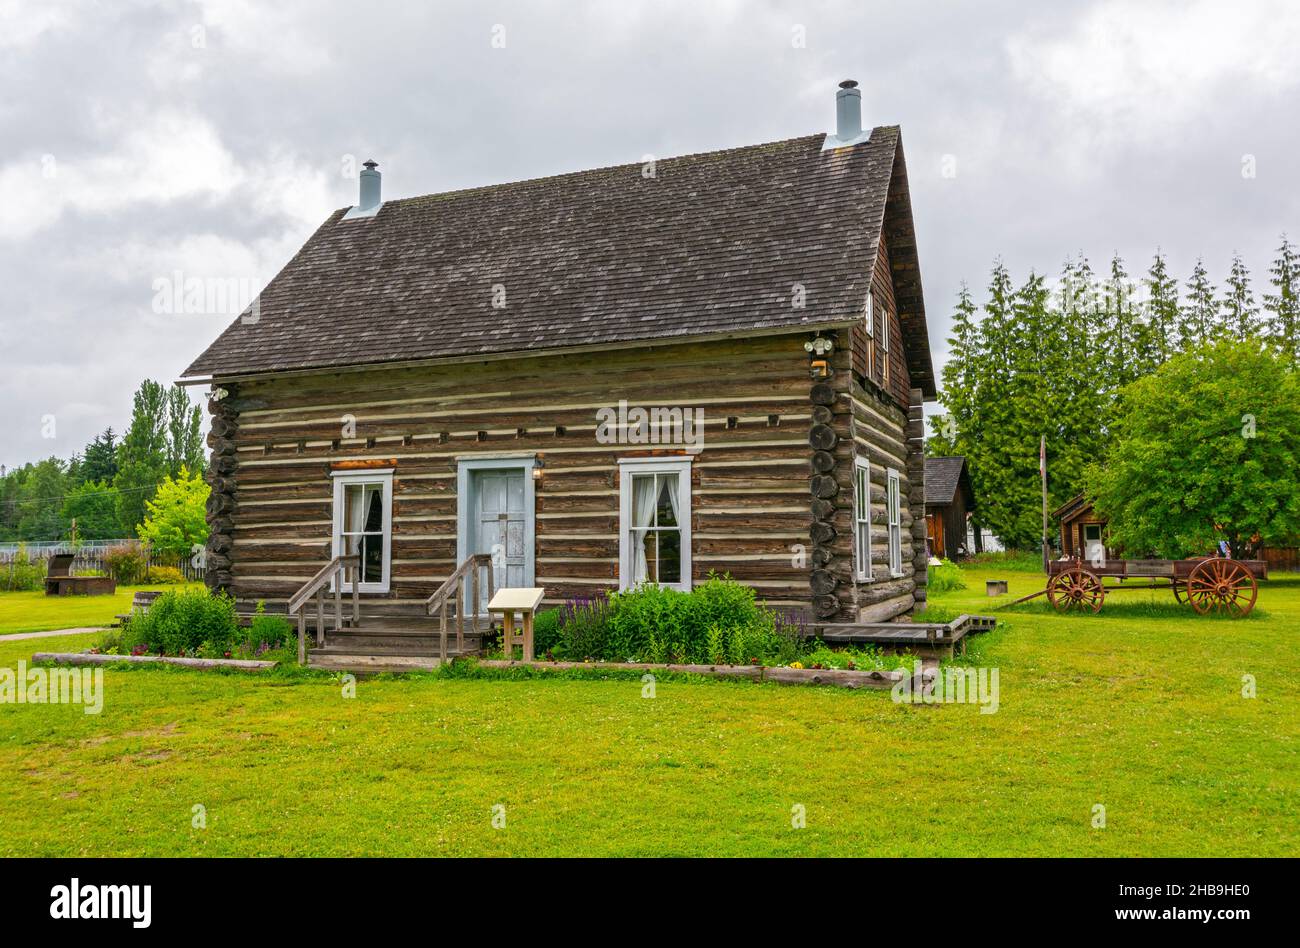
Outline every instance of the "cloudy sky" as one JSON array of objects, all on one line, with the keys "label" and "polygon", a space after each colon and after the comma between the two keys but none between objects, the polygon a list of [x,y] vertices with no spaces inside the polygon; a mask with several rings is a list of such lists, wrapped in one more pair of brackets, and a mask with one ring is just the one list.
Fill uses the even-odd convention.
[{"label": "cloudy sky", "polygon": [[1182,279],[1201,254],[1218,282],[1238,249],[1261,280],[1281,231],[1300,237],[1300,4],[1277,2],[878,3],[606,2],[442,3],[204,0],[0,2],[0,383],[0,463],[11,465],[79,450],[99,429],[125,426],[132,392],[144,376],[172,381],[230,320],[227,315],[156,312],[155,281],[179,274],[261,288],[333,209],[355,203],[354,163],[372,156],[382,163],[385,197],[399,197],[793,137],[831,128],[835,83],[850,76],[862,84],[865,123],[903,126],[935,358],[942,362],[952,300],[962,279],[980,286],[999,253],[1020,279],[1031,267],[1054,274],[1065,257],[1082,250],[1099,266],[1116,250],[1139,272],[1159,245]]}]

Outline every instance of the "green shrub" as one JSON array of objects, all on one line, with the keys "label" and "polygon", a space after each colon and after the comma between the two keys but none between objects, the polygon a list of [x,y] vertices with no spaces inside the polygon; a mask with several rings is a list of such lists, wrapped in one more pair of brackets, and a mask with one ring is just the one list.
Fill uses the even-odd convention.
[{"label": "green shrub", "polygon": [[942,559],[937,566],[928,567],[928,572],[927,584],[929,592],[940,593],[967,588],[966,587],[961,568],[948,559]]},{"label": "green shrub", "polygon": [[259,600],[247,631],[245,643],[248,651],[256,653],[270,649],[277,649],[287,647],[291,644],[296,632],[293,624],[284,616],[265,613],[265,603]]},{"label": "green shrub", "polygon": [[201,650],[221,653],[235,646],[239,632],[234,600],[225,593],[214,595],[204,588],[169,589],[157,597],[147,611],[137,611],[129,620],[122,644],[135,650],[172,655],[196,654]]},{"label": "green shrub", "polygon": [[534,617],[534,647],[536,655],[545,655],[554,651],[560,640],[559,627],[560,609],[552,608],[537,612]]},{"label": "green shrub", "polygon": [[683,663],[734,663],[789,661],[800,653],[802,622],[757,603],[754,589],[729,578],[712,575],[689,593],[648,584],[612,595],[570,600],[557,614],[554,644],[543,647],[539,637],[537,652],[574,660],[635,661]]},{"label": "green shrub", "polygon": [[188,581],[178,568],[163,566],[154,566],[149,569],[145,581],[149,585],[166,585],[183,584]]},{"label": "green shrub", "polygon": [[143,550],[138,543],[124,543],[108,548],[103,555],[104,569],[118,583],[124,585],[135,585],[143,582],[147,571],[147,561]]},{"label": "green shrub", "polygon": [[25,546],[21,546],[4,564],[0,564],[0,590],[9,592],[18,591],[34,591],[43,588],[46,566],[43,560],[30,558]]}]

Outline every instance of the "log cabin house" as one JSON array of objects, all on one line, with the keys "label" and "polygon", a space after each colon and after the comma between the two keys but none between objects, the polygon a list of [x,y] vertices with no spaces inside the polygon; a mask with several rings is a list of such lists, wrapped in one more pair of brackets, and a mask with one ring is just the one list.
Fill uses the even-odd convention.
[{"label": "log cabin house", "polygon": [[548,603],[656,582],[685,589],[716,571],[752,585],[763,599],[825,621],[882,621],[908,614],[926,595],[922,403],[935,392],[904,154],[898,127],[861,128],[859,92],[850,81],[838,91],[836,133],[407,199],[381,201],[378,166],[367,161],[359,205],[333,212],[258,298],[187,370],[182,383],[209,386],[210,434],[208,582],[246,602],[283,610],[335,556],[360,555],[360,572],[331,580],[366,601],[419,606],[475,554],[492,554],[497,586],[544,586]]}]

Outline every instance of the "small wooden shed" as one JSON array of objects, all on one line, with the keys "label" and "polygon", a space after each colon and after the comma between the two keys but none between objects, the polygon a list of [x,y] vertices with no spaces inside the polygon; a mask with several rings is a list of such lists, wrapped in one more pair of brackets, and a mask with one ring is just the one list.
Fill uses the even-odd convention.
[{"label": "small wooden shed", "polygon": [[1051,516],[1059,521],[1062,554],[1066,556],[1092,560],[1103,558],[1108,559],[1116,556],[1116,550],[1108,545],[1106,519],[1095,512],[1092,504],[1082,492],[1053,511]]},{"label": "small wooden shed", "polygon": [[926,523],[930,550],[933,555],[954,559],[966,554],[967,516],[973,510],[975,501],[969,473],[963,456],[926,457],[924,472]]}]

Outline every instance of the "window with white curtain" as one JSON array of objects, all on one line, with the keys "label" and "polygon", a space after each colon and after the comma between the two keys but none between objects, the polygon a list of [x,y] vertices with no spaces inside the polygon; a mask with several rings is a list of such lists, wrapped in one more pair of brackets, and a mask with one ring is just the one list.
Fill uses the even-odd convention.
[{"label": "window with white curtain", "polygon": [[902,576],[901,533],[901,504],[899,474],[895,469],[889,469],[887,476],[887,512],[889,561],[891,576]]},{"label": "window with white curtain", "polygon": [[647,582],[684,590],[691,588],[690,525],[690,460],[625,459],[620,461],[620,588],[627,589]]},{"label": "window with white curtain", "polygon": [[872,580],[870,522],[870,467],[868,459],[858,456],[855,460],[854,473],[854,532],[856,575],[859,580]]},{"label": "window with white curtain", "polygon": [[333,489],[333,551],[335,556],[359,555],[361,561],[359,592],[388,592],[390,579],[392,471],[365,471],[334,475]]}]

